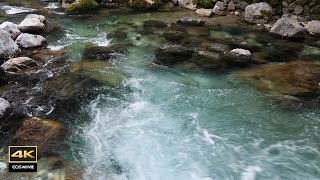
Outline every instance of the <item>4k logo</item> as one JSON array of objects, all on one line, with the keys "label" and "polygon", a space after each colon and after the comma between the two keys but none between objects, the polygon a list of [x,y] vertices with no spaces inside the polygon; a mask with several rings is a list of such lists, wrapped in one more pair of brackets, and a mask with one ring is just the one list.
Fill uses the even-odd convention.
[{"label": "4k logo", "polygon": [[9,162],[12,163],[21,163],[25,162],[32,163],[36,163],[37,161],[37,146],[9,146]]}]

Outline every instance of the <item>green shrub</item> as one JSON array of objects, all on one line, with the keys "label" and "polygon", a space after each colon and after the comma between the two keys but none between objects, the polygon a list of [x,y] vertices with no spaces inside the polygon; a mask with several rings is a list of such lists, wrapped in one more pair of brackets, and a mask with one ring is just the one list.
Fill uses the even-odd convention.
[{"label": "green shrub", "polygon": [[79,3],[75,3],[71,4],[68,6],[67,5],[66,11],[69,12],[81,12],[90,10],[95,9],[98,5],[96,1],[94,0],[80,0],[80,2]]}]

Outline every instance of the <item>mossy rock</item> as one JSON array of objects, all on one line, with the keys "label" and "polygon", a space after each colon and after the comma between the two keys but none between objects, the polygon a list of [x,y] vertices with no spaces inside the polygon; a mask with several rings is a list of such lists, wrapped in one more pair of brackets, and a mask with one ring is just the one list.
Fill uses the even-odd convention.
[{"label": "mossy rock", "polygon": [[160,0],[129,0],[128,4],[130,8],[137,10],[153,10],[157,9],[161,7],[162,3]]},{"label": "mossy rock", "polygon": [[96,8],[97,8],[98,4],[95,0],[80,0],[79,2],[75,2],[71,4],[66,7],[66,11],[71,13],[74,12],[83,12],[92,10]]},{"label": "mossy rock", "polygon": [[114,66],[114,65],[108,62],[96,60],[96,61],[89,60],[91,61],[85,60],[83,60],[79,62],[74,64],[73,65],[71,69],[72,72],[82,76],[84,76],[106,85],[113,87],[115,87],[121,85],[123,78],[123,77],[122,73],[117,70]]}]

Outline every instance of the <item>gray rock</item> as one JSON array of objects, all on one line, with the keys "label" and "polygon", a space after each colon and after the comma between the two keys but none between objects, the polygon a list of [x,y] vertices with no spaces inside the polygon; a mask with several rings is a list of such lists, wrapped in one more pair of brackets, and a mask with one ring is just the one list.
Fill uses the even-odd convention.
[{"label": "gray rock", "polygon": [[260,2],[262,3],[258,3],[252,4],[250,5],[245,8],[245,20],[250,23],[263,23],[269,20],[272,15],[272,8],[268,3]]},{"label": "gray rock", "polygon": [[240,9],[244,11],[245,9],[249,4],[248,3],[244,1],[240,1],[236,6],[236,8]]},{"label": "gray rock", "polygon": [[0,30],[0,59],[8,59],[12,57],[18,53],[19,52],[19,48],[18,46],[11,37],[9,33],[8,32],[4,30]]},{"label": "gray rock", "polygon": [[225,10],[224,9],[224,3],[221,1],[217,1],[213,9],[214,14],[219,15],[221,11]]},{"label": "gray rock", "polygon": [[3,71],[7,74],[18,74],[24,72],[24,71],[34,67],[40,67],[40,64],[32,59],[27,57],[17,57],[19,58],[15,58],[9,59],[9,60],[5,62],[0,66]]},{"label": "gray rock", "polygon": [[297,20],[286,18],[285,17],[277,20],[276,22],[272,27],[270,31],[271,35],[287,38],[299,39],[303,39],[305,36],[305,28],[301,26]]},{"label": "gray rock", "polygon": [[220,70],[224,69],[227,65],[227,63],[221,58],[219,53],[213,52],[204,51],[200,51],[196,53],[193,56],[190,61],[195,63],[197,65],[202,69],[209,70]]},{"label": "gray rock", "polygon": [[11,110],[11,106],[10,103],[6,100],[2,98],[0,98],[0,120],[2,120],[6,118],[10,113],[12,109]]},{"label": "gray rock", "polygon": [[294,3],[290,3],[288,7],[289,11],[292,12],[293,12],[296,6],[296,4]]},{"label": "gray rock", "polygon": [[309,6],[307,5],[305,5],[303,11],[305,15],[309,14],[311,10]]},{"label": "gray rock", "polygon": [[155,52],[156,59],[155,63],[161,64],[164,65],[174,65],[183,62],[188,61],[192,56],[195,51],[192,49],[184,47],[180,45],[172,44],[165,44],[157,49]]},{"label": "gray rock", "polygon": [[228,11],[235,11],[236,8],[233,0],[231,0],[228,4],[228,8],[227,6]]},{"label": "gray rock", "polygon": [[17,37],[16,42],[19,46],[23,48],[27,48],[42,47],[46,45],[46,40],[43,36],[39,35],[30,34],[26,33],[23,33]]},{"label": "gray rock", "polygon": [[282,1],[282,6],[283,8],[287,8],[289,5],[287,1]]},{"label": "gray rock", "polygon": [[212,9],[206,9],[200,8],[202,9],[197,9],[196,12],[198,16],[205,17],[211,17],[213,13]]},{"label": "gray rock", "polygon": [[0,26],[0,29],[2,29],[6,31],[10,34],[12,39],[16,39],[21,33],[22,32],[18,29],[18,25],[15,24],[11,22],[5,21],[7,22],[3,22]]},{"label": "gray rock", "polygon": [[186,18],[182,18],[177,21],[178,25],[179,24],[190,26],[202,26],[206,23],[200,19],[195,19],[191,17],[184,17]]},{"label": "gray rock", "polygon": [[297,5],[294,10],[294,14],[299,15],[303,13],[304,8],[302,6],[298,5]]},{"label": "gray rock", "polygon": [[319,36],[320,36],[320,21],[314,20],[309,22],[308,22],[305,27],[307,31],[310,35]]},{"label": "gray rock", "polygon": [[45,16],[36,14],[30,14],[25,17],[26,19],[29,18],[35,18],[39,20],[40,22],[45,23],[46,21],[46,20]]},{"label": "gray rock", "polygon": [[18,27],[20,30],[20,31],[28,33],[34,33],[38,34],[43,32],[45,28],[45,24],[42,22],[37,18],[25,18],[18,26]]},{"label": "gray rock", "polygon": [[248,50],[237,48],[238,49],[234,49],[230,51],[231,58],[232,56],[233,58],[233,62],[235,62],[243,64],[248,64],[252,59],[252,55],[250,51]]}]

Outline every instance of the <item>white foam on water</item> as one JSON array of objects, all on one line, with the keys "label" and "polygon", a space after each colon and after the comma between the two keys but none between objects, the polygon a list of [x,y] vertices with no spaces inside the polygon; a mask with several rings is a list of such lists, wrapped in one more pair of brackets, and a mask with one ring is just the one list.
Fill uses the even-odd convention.
[{"label": "white foam on water", "polygon": [[6,14],[11,14],[9,15],[23,13],[31,12],[35,11],[35,9],[22,7],[18,6],[13,6],[5,5],[1,7],[1,9],[5,10]]},{"label": "white foam on water", "polygon": [[67,46],[68,45],[50,45],[46,47],[49,49],[52,50],[61,50]]},{"label": "white foam on water", "polygon": [[241,175],[241,180],[255,180],[256,178],[256,174],[262,171],[262,169],[258,166],[248,166]]},{"label": "white foam on water", "polygon": [[109,39],[107,39],[107,34],[105,33],[100,34],[99,36],[94,38],[90,38],[88,41],[99,46],[108,46],[110,44],[111,40]]},{"label": "white foam on water", "polygon": [[50,9],[58,9],[59,7],[59,3],[53,2],[49,2],[47,6],[43,8]]}]

